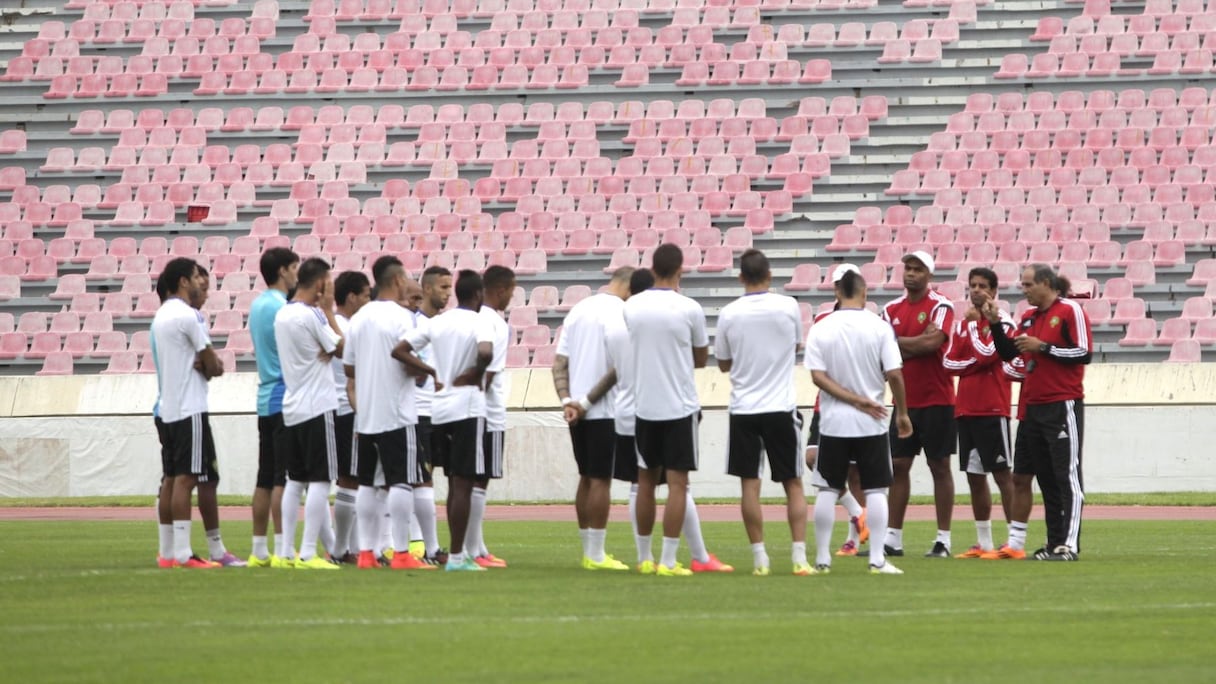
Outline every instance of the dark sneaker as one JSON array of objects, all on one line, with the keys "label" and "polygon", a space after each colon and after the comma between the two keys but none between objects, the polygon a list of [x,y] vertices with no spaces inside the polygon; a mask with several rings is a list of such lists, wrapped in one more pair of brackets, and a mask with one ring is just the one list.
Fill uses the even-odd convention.
[{"label": "dark sneaker", "polygon": [[888,545],[884,545],[884,555],[891,557],[900,557],[904,556],[904,551],[902,548],[896,549]]},{"label": "dark sneaker", "polygon": [[949,547],[937,540],[929,551],[923,555],[927,558],[952,558]]},{"label": "dark sneaker", "polygon": [[357,565],[359,560],[358,554],[350,552],[348,552],[342,556],[332,558],[337,563],[347,565]]},{"label": "dark sneaker", "polygon": [[441,548],[432,555],[425,555],[423,561],[431,565],[440,566],[446,565],[449,555],[447,551]]},{"label": "dark sneaker", "polygon": [[1035,551],[1031,554],[1031,558],[1035,560],[1047,560],[1047,556],[1049,555],[1049,550],[1045,547],[1041,547]]},{"label": "dark sneaker", "polygon": [[1070,549],[1066,546],[1061,545],[1056,547],[1045,556],[1042,560],[1049,561],[1074,561],[1078,560],[1077,555]]}]

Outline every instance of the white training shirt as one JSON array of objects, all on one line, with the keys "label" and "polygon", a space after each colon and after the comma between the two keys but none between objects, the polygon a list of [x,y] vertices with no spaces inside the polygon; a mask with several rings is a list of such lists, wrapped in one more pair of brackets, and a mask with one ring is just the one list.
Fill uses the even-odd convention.
[{"label": "white training shirt", "polygon": [[493,356],[486,372],[495,374],[485,389],[486,419],[486,430],[492,432],[506,431],[507,421],[507,407],[508,379],[505,374],[507,350],[510,343],[511,334],[509,325],[499,312],[492,308],[482,305],[479,315],[484,319],[485,323],[493,332]]},{"label": "white training shirt", "polygon": [[801,332],[801,314],[796,300],[790,297],[769,292],[760,292],[745,295],[726,305],[718,315],[715,354],[716,359],[733,361],[729,375],[732,387],[729,408],[731,414],[745,415],[794,411],[796,407],[796,395],[793,375]]},{"label": "white training shirt", "polygon": [[479,313],[464,308],[455,308],[442,313],[411,330],[405,338],[416,351],[432,346],[433,364],[444,387],[434,395],[432,402],[432,423],[443,424],[485,416],[485,395],[478,386],[452,387],[452,379],[476,366],[478,343],[493,343],[494,332]]},{"label": "white training shirt", "polygon": [[174,297],[165,301],[159,308],[152,321],[151,330],[155,352],[154,356],[159,392],[159,416],[164,423],[173,423],[208,411],[207,378],[194,367],[198,353],[211,344],[203,320],[203,315],[180,298]]},{"label": "white training shirt", "polygon": [[[337,415],[344,416],[354,412],[350,405],[346,390],[346,381],[343,358],[335,357],[331,360],[338,400],[338,406]],[[335,319],[344,338],[348,335],[350,320],[335,311]]]},{"label": "white training shirt", "polygon": [[[613,366],[609,361],[607,330],[612,321],[620,321],[627,341],[627,330],[623,329],[622,311],[625,302],[614,294],[598,293],[579,302],[571,309],[563,321],[562,330],[555,352],[569,359],[569,385],[570,397],[577,400],[585,396]],[[589,420],[613,418],[618,391],[615,385],[598,401],[594,403],[585,415],[585,419]],[[618,372],[618,387],[621,381]]]},{"label": "white training shirt", "polygon": [[[434,379],[428,375],[421,386],[416,386],[415,393],[415,399],[418,416],[430,418],[432,411],[431,407],[434,394]],[[431,349],[427,348],[423,350],[415,350],[415,354],[425,363],[433,367]],[[420,310],[414,313],[414,327],[424,325],[430,318]]]},{"label": "white training shirt", "polygon": [[695,385],[692,349],[709,346],[705,316],[699,303],[672,290],[654,288],[632,296],[624,305],[624,319],[629,330],[634,362],[634,381],[637,417],[652,421],[674,420],[694,414],[700,407]]},{"label": "white training shirt", "polygon": [[612,408],[615,434],[625,436],[635,436],[635,423],[636,400],[634,388],[634,369],[632,345],[624,318],[624,302],[623,302],[614,316],[606,316],[603,322],[607,362],[617,373],[617,382],[613,389],[616,395],[615,402]]},{"label": "white training shirt", "polygon": [[[807,339],[805,368],[822,371],[846,389],[880,403],[885,403],[886,371],[902,368],[902,359],[894,332],[890,325],[876,315],[866,310],[842,308],[813,325]],[[887,434],[889,422],[888,418],[874,418],[822,391],[820,395],[820,434],[835,437],[863,437]]]},{"label": "white training shirt", "polygon": [[345,343],[343,363],[355,369],[356,401],[358,408],[355,418],[356,433],[367,435],[381,434],[416,424],[415,379],[408,375],[403,364],[390,356],[393,349],[416,325],[411,312],[393,301],[375,300],[363,306],[351,320]]},{"label": "white training shirt", "polygon": [[329,360],[321,358],[322,353],[333,354],[341,337],[329,326],[326,316],[320,308],[299,302],[289,302],[276,313],[274,329],[286,391],[283,400],[283,419],[285,427],[301,424],[328,411],[337,411],[338,400]]}]

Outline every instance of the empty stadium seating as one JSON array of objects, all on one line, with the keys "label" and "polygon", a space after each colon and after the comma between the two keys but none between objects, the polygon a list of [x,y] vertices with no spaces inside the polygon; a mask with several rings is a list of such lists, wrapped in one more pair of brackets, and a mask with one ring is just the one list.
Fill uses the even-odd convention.
[{"label": "empty stadium seating", "polygon": [[133,3],[71,0],[58,15],[23,29],[21,49],[6,53],[0,91],[47,114],[42,120],[0,122],[0,315],[36,313],[110,314],[109,327],[71,330],[15,325],[0,342],[7,372],[141,372],[150,368],[135,338],[157,306],[151,280],[170,257],[189,254],[213,271],[213,293],[205,309],[226,365],[250,367],[244,316],[261,285],[257,265],[261,250],[277,244],[363,270],[381,253],[401,254],[410,268],[512,266],[524,285],[512,365],[547,365],[560,317],[615,267],[644,265],[660,241],[685,249],[688,290],[713,314],[731,296],[733,258],[753,244],[771,255],[780,288],[817,307],[829,296],[832,263],[860,263],[881,299],[901,289],[901,254],[918,247],[938,256],[940,290],[957,301],[970,267],[994,264],[1014,310],[1018,267],[1033,260],[1059,264],[1085,296],[1103,357],[1134,360],[1193,359],[1191,341],[1212,352],[1211,300],[1216,274],[1216,148],[1211,138],[1216,106],[1208,87],[1216,11],[1187,0],[1115,6],[1101,0],[1022,12],[971,0],[908,0],[892,8],[867,0],[315,0],[305,3],[170,0]]}]

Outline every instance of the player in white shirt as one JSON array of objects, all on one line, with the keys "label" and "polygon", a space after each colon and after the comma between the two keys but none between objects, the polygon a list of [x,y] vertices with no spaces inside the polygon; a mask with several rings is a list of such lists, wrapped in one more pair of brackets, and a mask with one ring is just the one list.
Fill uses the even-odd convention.
[{"label": "player in white shirt", "polygon": [[433,376],[435,371],[414,356],[407,357],[408,368],[392,357],[393,348],[416,326],[413,314],[399,304],[410,281],[400,261],[388,255],[377,262],[377,300],[366,305],[352,318],[342,358],[356,410],[355,430],[359,438],[354,461],[358,474],[359,553],[357,563],[360,569],[380,567],[375,553],[380,515],[376,483],[377,473],[381,472],[389,491],[387,497],[395,552],[391,560],[392,569],[436,569],[407,552],[409,541],[409,522],[413,512],[413,487],[422,481],[423,465],[420,461],[416,430],[415,379],[410,374]]},{"label": "player in white shirt", "polygon": [[617,374],[610,361],[607,328],[613,321],[622,321],[623,304],[630,296],[630,281],[635,269],[625,266],[615,271],[606,289],[577,303],[564,319],[552,371],[555,389],[562,402],[565,419],[569,426],[574,455],[580,477],[575,499],[576,514],[583,548],[582,567],[589,570],[629,570],[628,566],[605,552],[606,529],[610,507],[610,485],[615,473],[615,458],[634,459],[633,450],[625,454],[615,454],[615,413]]},{"label": "player in white shirt", "polygon": [[207,381],[222,374],[222,364],[212,348],[200,312],[190,303],[202,300],[201,293],[205,276],[200,273],[196,262],[187,258],[176,258],[167,263],[159,279],[158,287],[166,297],[152,321],[151,339],[158,386],[157,414],[159,435],[162,446],[162,484],[158,506],[160,521],[160,544],[158,564],[163,567],[209,568],[220,567],[219,563],[203,560],[194,554],[191,544],[191,519],[192,493],[201,478],[218,479],[215,450],[208,415]]},{"label": "player in white shirt", "polygon": [[[216,472],[213,476],[200,477],[196,492],[197,504],[204,527],[205,536],[208,547],[210,560],[220,563],[223,567],[246,567],[248,564],[227,550],[222,539],[217,494],[220,477]],[[201,285],[198,298],[190,302],[192,307],[201,312],[207,300],[211,281],[208,270],[200,263],[197,269],[201,280]],[[210,338],[210,330],[207,320],[207,316],[203,314],[200,322],[206,335]],[[165,298],[162,285],[158,278],[157,292],[163,302]]]},{"label": "player in white shirt", "polygon": [[486,570],[464,552],[473,482],[485,474],[481,454],[485,415],[485,397],[482,388],[485,372],[493,358],[493,332],[479,313],[483,299],[482,277],[474,271],[464,270],[459,273],[455,288],[458,306],[437,316],[409,332],[393,351],[393,357],[403,363],[418,350],[433,346],[433,366],[437,372],[436,391],[432,401],[432,444],[436,460],[443,463],[449,478],[447,509],[452,549],[444,569],[450,571],[482,571]]},{"label": "player in white shirt", "polygon": [[[334,515],[335,549],[328,549],[336,562],[351,563],[357,561],[355,552],[358,544],[355,504],[358,482],[352,459],[355,439],[354,430],[355,417],[353,408],[348,398],[347,379],[343,359],[335,357],[331,360],[338,399],[338,408],[335,418],[335,429],[338,453],[338,475],[335,494]],[[335,320],[343,337],[347,336],[351,319],[371,298],[371,285],[366,275],[356,271],[346,271],[334,278]]]},{"label": "player in white shirt", "polygon": [[718,315],[715,354],[719,369],[730,376],[728,473],[741,478],[743,519],[753,553],[755,575],[765,576],[771,573],[764,541],[760,489],[766,452],[773,481],[781,483],[787,496],[787,518],[791,531],[793,574],[803,576],[814,573],[806,558],[806,531],[807,509],[802,480],[804,466],[801,450],[802,415],[797,411],[793,371],[796,353],[801,344],[801,312],[795,299],[770,292],[772,277],[768,259],[760,250],[750,249],[741,254],[739,279],[746,293],[724,307]]},{"label": "player in white shirt", "polygon": [[[659,576],[688,576],[693,572],[676,562],[680,531],[684,522],[689,472],[698,468],[697,442],[700,407],[695,384],[694,369],[704,367],[708,356],[708,340],[704,312],[696,302],[678,293],[683,258],[681,250],[673,244],[662,244],[654,252],[652,267],[655,278],[655,287],[631,297],[624,307],[624,319],[628,329],[633,353],[636,427],[636,447],[639,458],[639,491],[637,507],[639,551],[644,541],[647,548],[655,519],[655,489],[662,474],[666,474],[669,494],[664,513],[662,550],[659,564],[650,563]],[[645,573],[647,559],[639,559]]]},{"label": "player in white shirt", "polygon": [[[428,376],[416,391],[418,418],[417,431],[421,448],[426,451],[420,457],[425,459],[424,480],[414,491],[414,515],[411,521],[410,553],[435,566],[445,565],[448,559],[448,552],[439,546],[437,529],[433,474],[435,468],[442,465],[435,460],[432,433],[431,408],[434,391],[434,380]],[[420,282],[412,287],[407,295],[406,307],[413,311],[418,325],[436,316],[446,308],[452,292],[452,273],[442,266],[431,266],[424,271]],[[428,348],[416,353],[426,364],[431,362],[432,350]]]},{"label": "player in white shirt", "polygon": [[507,568],[507,562],[491,553],[485,545],[483,526],[487,500],[487,490],[490,479],[502,479],[504,471],[504,452],[507,411],[506,404],[508,388],[505,374],[507,349],[511,340],[511,331],[505,319],[505,311],[511,300],[516,284],[516,276],[510,268],[495,265],[486,269],[482,276],[484,293],[483,303],[479,312],[485,323],[493,332],[493,355],[484,379],[486,413],[481,456],[483,463],[471,493],[470,518],[465,543],[465,552],[479,565],[486,568]]},{"label": "player in white shirt", "polygon": [[[841,556],[856,556],[860,544],[865,542],[869,537],[869,530],[866,524],[865,513],[858,500],[865,498],[861,489],[856,467],[851,464],[848,477],[848,486],[837,502],[845,509],[849,516],[848,534],[844,543],[834,555]],[[812,487],[828,486],[817,475],[813,469],[818,450],[819,438],[819,397],[817,394],[813,409],[812,418],[809,426],[807,444],[805,453],[807,467],[812,469]],[[839,308],[840,304],[837,300],[832,310],[816,314],[813,319],[812,326]]]},{"label": "player in white shirt", "polygon": [[[637,552],[639,573],[653,574],[655,570],[650,536],[642,537],[638,534],[637,514],[639,461],[635,438],[636,426],[635,376],[632,345],[621,307],[620,315],[605,322],[605,331],[609,361],[616,373],[617,381],[615,386],[617,397],[614,408],[614,428],[616,435],[614,451],[614,479],[631,483],[628,504],[629,514]],[[714,555],[709,553],[703,538],[697,507],[689,486],[685,498],[685,512],[682,533],[689,547],[694,572],[732,571],[731,566],[721,563]],[[634,271],[630,279],[629,287],[630,297],[650,289],[656,283],[651,269],[642,268]],[[667,484],[664,475],[659,473],[657,485]]]},{"label": "player in white shirt", "polygon": [[[332,482],[337,478],[337,449],[334,419],[338,406],[338,399],[330,362],[333,357],[342,355],[343,341],[334,313],[334,290],[328,263],[318,258],[309,258],[299,266],[297,290],[291,301],[276,314],[274,329],[286,391],[283,400],[284,438],[289,480],[307,484],[303,537],[295,567],[301,569],[335,569],[339,566],[317,552],[318,540],[327,548],[334,548],[334,535],[330,523],[328,498]],[[294,498],[284,495],[284,544],[290,549],[294,541],[294,526],[287,527],[287,508],[298,506]]]},{"label": "player in white shirt", "polygon": [[[835,505],[839,496],[845,491],[850,462],[855,462],[866,498],[868,518],[873,541],[885,538],[888,515],[887,490],[893,478],[888,433],[888,412],[883,402],[886,387],[889,383],[895,409],[895,430],[902,439],[913,432],[906,405],[901,356],[893,330],[881,318],[865,310],[866,284],[857,266],[843,263],[833,274],[834,289],[841,308],[812,327],[808,340],[806,363],[820,392],[821,435],[815,471],[821,480],[814,510],[817,551],[815,574],[830,573],[832,557],[830,547]],[[879,543],[871,543],[869,554],[871,574],[903,574],[887,560]]]}]

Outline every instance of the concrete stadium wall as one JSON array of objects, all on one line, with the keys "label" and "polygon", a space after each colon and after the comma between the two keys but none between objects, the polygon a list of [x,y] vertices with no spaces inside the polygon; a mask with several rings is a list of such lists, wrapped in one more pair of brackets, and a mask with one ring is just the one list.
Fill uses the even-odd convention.
[{"label": "concrete stadium wall", "polygon": [[[149,412],[157,391],[153,375],[0,378],[0,496],[50,497],[153,494],[159,477],[159,448]],[[1216,491],[1216,460],[1208,455],[1216,435],[1216,364],[1104,364],[1088,368],[1084,460],[1087,492]],[[570,501],[577,479],[567,436],[548,370],[511,371],[509,426],[506,445],[506,478],[489,488],[494,501]],[[248,494],[252,489],[256,466],[255,375],[234,373],[211,382],[212,424],[220,460],[221,494]],[[701,469],[692,479],[695,493],[702,497],[737,497],[738,481],[724,474],[729,380],[714,369],[699,370],[698,385],[705,411],[701,431]],[[815,393],[805,372],[797,372],[800,406],[811,406]],[[913,492],[928,494],[933,490],[926,467],[914,467]],[[766,482],[765,496],[780,496],[780,487]],[[965,478],[956,473],[957,491],[965,491]],[[613,497],[624,498],[627,490],[617,483]]]}]

